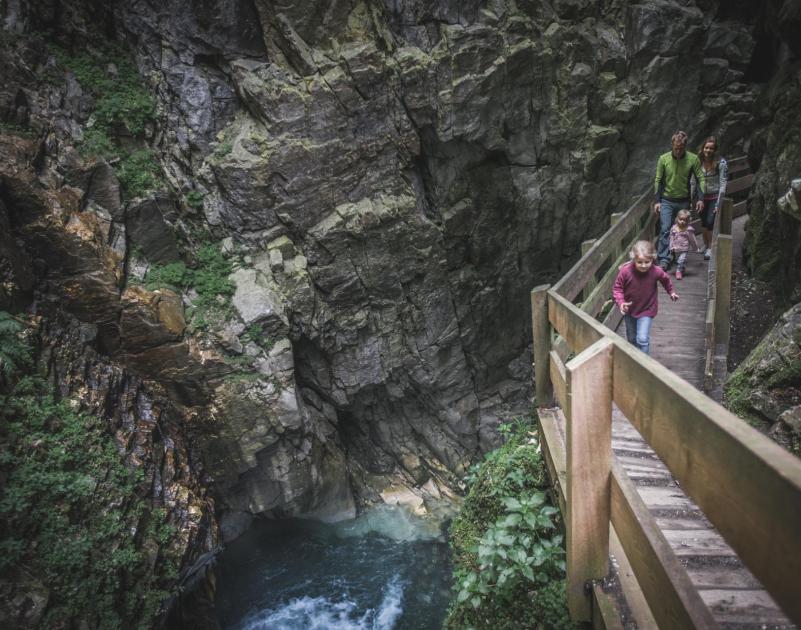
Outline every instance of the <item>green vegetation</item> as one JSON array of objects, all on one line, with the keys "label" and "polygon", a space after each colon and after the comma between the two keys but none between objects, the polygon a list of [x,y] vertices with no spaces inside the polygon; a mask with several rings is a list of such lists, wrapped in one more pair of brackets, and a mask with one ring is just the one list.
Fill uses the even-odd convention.
[{"label": "green vegetation", "polygon": [[[43,378],[17,373],[17,381],[0,392],[0,474],[5,481],[0,503],[0,577],[11,582],[21,573],[40,581],[50,591],[44,616],[41,627],[149,627],[177,574],[176,560],[158,551],[173,540],[175,529],[166,522],[166,512],[152,507],[147,499],[149,484],[143,481],[143,470],[127,466],[115,440],[100,418],[79,412],[66,400],[57,400]],[[10,347],[4,336],[3,351]]]},{"label": "green vegetation", "polygon": [[122,47],[107,45],[96,51],[83,50],[73,53],[58,47],[52,47],[56,58],[60,65],[70,70],[84,89],[95,98],[95,107],[87,124],[80,150],[86,157],[97,157],[116,162],[115,169],[126,197],[140,196],[158,188],[161,182],[161,172],[151,150],[144,148],[131,151],[122,149],[120,137],[133,138],[143,145],[146,126],[155,118],[155,102],[146,89],[129,54]]},{"label": "green vegetation", "polygon": [[548,484],[532,421],[519,419],[503,428],[506,444],[488,455],[482,463],[472,468],[468,477],[469,491],[458,517],[451,527],[451,545],[454,559],[456,583],[454,589],[456,594],[444,626],[448,629],[574,628],[567,615],[565,592],[565,566],[561,535],[557,533],[558,510],[546,502],[545,490]]},{"label": "green vegetation", "polygon": [[29,128],[20,125],[15,123],[0,121],[0,134],[5,134],[30,139],[36,136],[35,132]]},{"label": "green vegetation", "polygon": [[117,176],[123,189],[132,197],[142,196],[157,188],[160,182],[161,172],[154,155],[150,149],[142,149],[126,155],[116,167]]},{"label": "green vegetation", "polygon": [[231,153],[233,149],[233,144],[229,141],[223,141],[214,150],[213,154],[217,159],[221,159],[225,157]]},{"label": "green vegetation", "polygon": [[253,342],[265,351],[270,351],[276,342],[266,334],[260,324],[252,324],[240,337],[240,341],[243,343]]},{"label": "green vegetation", "polygon": [[228,278],[234,267],[217,245],[207,243],[201,246],[195,254],[197,261],[196,269],[189,268],[182,262],[170,263],[166,265],[152,265],[144,279],[145,287],[150,290],[166,287],[178,291],[195,291],[197,295],[190,312],[193,327],[204,330],[211,322],[225,318],[230,308],[231,298],[235,291],[235,284]]},{"label": "green vegetation", "polygon": [[185,194],[185,200],[187,205],[192,208],[199,210],[203,207],[204,194],[196,190],[192,190]]},{"label": "green vegetation", "polygon": [[20,336],[23,326],[11,315],[4,311],[0,311],[0,386],[6,383],[20,371],[29,366],[31,359],[30,349]]}]

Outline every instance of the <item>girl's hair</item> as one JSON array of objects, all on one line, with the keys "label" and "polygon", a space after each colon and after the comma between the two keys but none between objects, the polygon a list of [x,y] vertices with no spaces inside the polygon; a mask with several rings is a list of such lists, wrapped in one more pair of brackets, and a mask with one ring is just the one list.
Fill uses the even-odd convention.
[{"label": "girl's hair", "polygon": [[684,218],[689,219],[691,215],[688,209],[682,209],[677,213],[676,218],[676,222],[680,218]]},{"label": "girl's hair", "polygon": [[704,146],[708,143],[713,143],[715,147],[715,151],[713,155],[714,172],[718,172],[720,159],[718,152],[718,144],[717,140],[715,136],[709,136],[703,141],[699,147],[698,152],[699,157],[703,163],[703,150]]},{"label": "girl's hair", "polygon": [[634,244],[629,252],[629,258],[633,260],[636,257],[655,259],[657,254],[652,242],[647,240],[640,240]]}]

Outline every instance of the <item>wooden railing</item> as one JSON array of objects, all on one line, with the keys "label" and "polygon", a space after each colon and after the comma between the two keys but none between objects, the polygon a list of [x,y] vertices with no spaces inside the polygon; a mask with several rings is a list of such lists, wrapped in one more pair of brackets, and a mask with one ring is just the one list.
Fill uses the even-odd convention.
[{"label": "wooden railing", "polygon": [[559,452],[554,427],[542,422],[544,451],[565,517],[569,607],[573,620],[590,621],[610,605],[595,581],[607,575],[610,541],[620,544],[656,622],[662,628],[716,627],[710,612],[611,449],[611,405],[616,405],[653,449],[687,493],[794,622],[801,625],[801,462],[643,352],[639,351],[612,331],[621,317],[615,308],[605,312],[612,284],[630,243],[653,234],[654,214],[650,210],[650,195],[644,195],[624,214],[613,217],[613,226],[598,240],[586,246],[582,257],[555,286],[539,286],[531,292],[536,401],[542,412],[556,400],[566,415],[566,450]]},{"label": "wooden railing", "polygon": [[703,391],[719,398],[718,386],[726,370],[730,331],[730,313],[733,252],[732,221],[734,217],[742,216],[746,211],[747,197],[754,180],[746,157],[742,156],[729,161],[729,178],[727,192],[714,227],[712,245],[712,255],[708,269],[707,310],[705,321],[705,355],[703,385]]}]

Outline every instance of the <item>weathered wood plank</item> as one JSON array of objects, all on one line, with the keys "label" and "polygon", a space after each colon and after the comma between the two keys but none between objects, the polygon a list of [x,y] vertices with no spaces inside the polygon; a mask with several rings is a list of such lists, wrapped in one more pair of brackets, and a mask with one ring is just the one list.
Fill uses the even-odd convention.
[{"label": "weathered wood plank", "polygon": [[727,347],[729,342],[730,332],[730,311],[731,289],[732,263],[733,248],[732,237],[721,233],[718,237],[716,260],[717,267],[716,272],[715,317],[715,327],[713,343],[709,348],[714,348],[716,344],[722,344]]},{"label": "weathered wood plank", "polygon": [[730,160],[727,160],[729,174],[735,173],[735,174],[745,170],[750,170],[750,165],[748,159],[748,157],[744,155],[745,156],[739,156]]},{"label": "weathered wood plank", "polygon": [[754,181],[754,175],[750,173],[744,176],[728,181],[726,194],[730,196],[735,195],[740,192],[749,189],[752,185]]},{"label": "weathered wood plank", "polygon": [[734,204],[732,210],[732,219],[737,218],[747,214],[747,210],[748,200],[746,199]]},{"label": "weathered wood plank", "polygon": [[710,609],[716,620],[722,623],[750,624],[754,627],[765,626],[791,628],[789,621],[768,594],[763,590],[752,590],[706,589],[699,592],[703,600]]},{"label": "weathered wood plank", "polygon": [[801,623],[801,598],[797,597],[801,576],[801,466],[792,455],[701,393],[691,389],[678,377],[635,350],[621,343],[615,350],[614,399],[623,412],[665,463],[679,482],[751,570],[785,609],[791,619]]},{"label": "weathered wood plank", "polygon": [[640,586],[630,562],[624,551],[618,535],[614,528],[610,523],[610,554],[625,600],[638,629],[648,630],[657,628],[656,622]]},{"label": "weathered wood plank", "polygon": [[681,529],[662,529],[663,533],[677,555],[681,557],[692,556],[727,556],[736,557],[735,553],[720,535],[713,529],[699,529],[695,530]]},{"label": "weathered wood plank", "polygon": [[673,628],[683,630],[687,628],[713,628],[717,627],[708,609],[692,585],[686,572],[671,549],[668,542],[661,533],[647,507],[619,464],[613,461],[611,491],[611,514],[613,526],[618,534],[626,555],[634,570],[641,588],[647,599],[650,609],[660,628]]},{"label": "weathered wood plank", "polygon": [[566,403],[566,369],[561,357],[555,351],[551,351],[549,360],[550,362],[550,380],[552,387],[552,395],[560,406],[564,407]]},{"label": "weathered wood plank", "polygon": [[534,288],[530,294],[532,317],[533,352],[536,405],[546,407],[552,405],[553,393],[550,374],[549,357],[551,350],[551,329],[548,320],[547,292],[551,285],[544,284]]},{"label": "weathered wood plank", "polygon": [[567,385],[567,397],[565,403],[567,469],[569,473],[567,483],[566,543],[567,559],[567,599],[572,620],[592,621],[592,603],[584,586],[590,580],[602,577],[607,573],[609,549],[609,475],[611,454],[612,370],[613,343],[608,339],[603,339],[580,353],[566,365]]},{"label": "weathered wood plank", "polygon": [[561,410],[557,409],[542,409],[537,410],[541,432],[541,446],[559,507],[562,514],[567,514],[565,494],[567,485],[567,477],[565,443],[559,427]]},{"label": "weathered wood plank", "polygon": [[624,628],[621,618],[621,612],[614,597],[604,592],[599,584],[593,584],[592,629],[611,630],[623,630]]}]

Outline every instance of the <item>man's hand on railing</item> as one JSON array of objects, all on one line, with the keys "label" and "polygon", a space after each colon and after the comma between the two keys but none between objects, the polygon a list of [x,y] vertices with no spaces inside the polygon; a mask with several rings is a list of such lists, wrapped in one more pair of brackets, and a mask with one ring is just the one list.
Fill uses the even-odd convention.
[{"label": "man's hand on railing", "polygon": [[676,301],[679,299],[679,295],[675,292],[669,294],[670,299],[675,302]]},{"label": "man's hand on railing", "polygon": [[631,301],[627,302],[623,302],[619,304],[619,309],[621,313],[621,314],[625,315],[628,311],[632,303]]},{"label": "man's hand on railing", "polygon": [[655,214],[658,215],[660,214],[661,204],[661,202],[656,202],[653,207],[654,211]]}]

